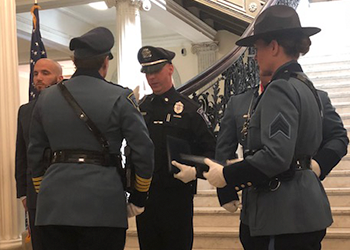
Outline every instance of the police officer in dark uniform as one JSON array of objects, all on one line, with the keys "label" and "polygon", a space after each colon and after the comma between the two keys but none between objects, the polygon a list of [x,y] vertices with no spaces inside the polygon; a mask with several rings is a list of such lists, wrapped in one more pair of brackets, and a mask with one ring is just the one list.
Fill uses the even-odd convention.
[{"label": "police officer in dark uniform", "polygon": [[139,241],[141,250],[187,250],[192,249],[193,239],[193,197],[196,186],[195,175],[186,180],[181,180],[181,172],[174,176],[169,170],[169,162],[167,148],[168,135],[188,142],[193,154],[209,156],[214,156],[215,140],[207,118],[198,104],[175,90],[172,81],[172,74],[174,70],[172,63],[175,53],[164,49],[150,46],[145,46],[138,51],[138,59],[142,67],[141,72],[145,73],[148,82],[154,93],[144,97],[140,102],[140,110],[145,120],[155,147],[155,169],[149,194],[144,213],[136,217]]},{"label": "police officer in dark uniform", "polygon": [[[36,225],[40,227],[43,234],[45,249],[52,250],[77,250],[124,249],[127,224],[127,215],[134,216],[143,211],[153,170],[153,145],[143,118],[139,111],[132,91],[104,80],[107,73],[109,62],[113,57],[110,51],[114,44],[114,38],[111,32],[103,27],[98,27],[79,37],[73,38],[70,43],[70,49],[74,51],[74,62],[77,68],[72,78],[42,91],[33,112],[28,153],[29,167],[33,169],[33,182],[38,194]],[[120,162],[120,149],[124,138],[133,151],[132,160],[135,167],[135,191],[131,194],[128,205],[126,201]],[[65,98],[70,94],[82,111],[77,116],[77,108]],[[52,159],[43,156],[48,149],[53,150]],[[49,167],[45,164],[49,160]]]},{"label": "police officer in dark uniform", "polygon": [[318,152],[322,139],[322,106],[317,93],[311,82],[306,77],[297,61],[300,55],[308,52],[311,42],[309,37],[319,32],[319,28],[301,27],[298,15],[292,7],[277,5],[268,8],[258,16],[254,26],[254,35],[239,40],[236,44],[242,46],[255,46],[257,52],[256,56],[262,76],[267,77],[272,76],[272,79],[253,107],[243,131],[247,131],[245,141],[247,139],[245,159],[225,167],[208,159],[204,160],[210,167],[209,172],[204,175],[212,185],[220,188],[230,185],[237,190],[245,190],[243,197],[243,209],[241,215],[240,239],[245,249],[260,250],[269,249],[282,250],[321,249],[321,242],[326,233],[326,228],[332,224],[332,217],[329,203],[323,187],[318,177],[311,169],[311,158]]}]

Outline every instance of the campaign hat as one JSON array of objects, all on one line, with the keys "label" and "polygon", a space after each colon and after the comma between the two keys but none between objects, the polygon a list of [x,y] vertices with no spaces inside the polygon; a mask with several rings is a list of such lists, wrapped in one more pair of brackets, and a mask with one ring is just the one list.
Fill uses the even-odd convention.
[{"label": "campaign hat", "polygon": [[113,54],[112,56],[111,50],[114,45],[114,37],[111,31],[104,27],[98,27],[91,30],[79,37],[73,38],[70,42],[69,49],[74,52],[74,57],[78,59],[87,59],[94,58],[99,56],[108,55],[110,60],[113,59]]},{"label": "campaign hat", "polygon": [[275,5],[268,8],[261,13],[257,18],[254,24],[254,34],[250,36],[239,39],[236,43],[236,45],[241,46],[252,47],[256,41],[261,38],[270,37],[277,35],[285,34],[287,36],[291,34],[299,34],[307,36],[311,36],[316,34],[322,30],[316,27],[302,27],[300,21],[299,17],[296,11],[292,8],[288,6],[282,5]]}]

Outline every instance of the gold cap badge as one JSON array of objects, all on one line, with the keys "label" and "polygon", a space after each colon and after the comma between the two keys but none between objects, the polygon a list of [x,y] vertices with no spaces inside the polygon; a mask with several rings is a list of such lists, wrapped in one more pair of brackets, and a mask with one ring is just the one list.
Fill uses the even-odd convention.
[{"label": "gold cap badge", "polygon": [[151,58],[152,57],[152,53],[150,49],[146,48],[145,47],[142,51],[142,55],[143,59]]}]

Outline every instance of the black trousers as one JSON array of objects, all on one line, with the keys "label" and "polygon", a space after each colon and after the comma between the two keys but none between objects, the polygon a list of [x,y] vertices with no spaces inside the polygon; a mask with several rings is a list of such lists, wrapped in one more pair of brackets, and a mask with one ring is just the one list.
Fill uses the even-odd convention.
[{"label": "black trousers", "polygon": [[125,228],[103,227],[87,227],[65,226],[40,226],[41,231],[45,250],[114,250],[123,250],[125,245],[126,230]]},{"label": "black trousers", "polygon": [[240,225],[240,240],[245,250],[321,250],[321,242],[326,234],[326,229],[318,231],[306,233],[294,234],[286,234],[273,236],[258,236],[254,237],[250,236],[249,226],[242,223]]},{"label": "black trousers", "polygon": [[35,219],[36,209],[28,209],[29,221],[30,230],[31,234],[31,241],[33,250],[42,250],[44,249],[43,246],[41,232],[37,226],[35,226]]},{"label": "black trousers", "polygon": [[145,208],[145,212],[136,217],[137,226],[140,248],[142,250],[191,250],[193,243],[193,195],[191,189],[163,188],[151,187],[150,193]]}]

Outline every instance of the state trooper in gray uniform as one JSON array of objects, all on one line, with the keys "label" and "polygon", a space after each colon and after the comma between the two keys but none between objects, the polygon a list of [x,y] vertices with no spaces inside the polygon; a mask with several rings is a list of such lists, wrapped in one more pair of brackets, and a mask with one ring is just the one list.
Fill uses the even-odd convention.
[{"label": "state trooper in gray uniform", "polygon": [[320,28],[306,27],[301,27],[297,13],[290,7],[277,5],[269,8],[259,15],[254,26],[254,35],[239,40],[236,44],[240,46],[255,46],[257,52],[256,56],[262,76],[272,76],[272,79],[253,107],[244,128],[247,144],[244,160],[232,164],[225,167],[208,159],[204,160],[210,167],[209,172],[204,175],[212,185],[221,188],[229,185],[237,190],[246,189],[243,198],[243,209],[241,215],[240,238],[245,250],[267,249],[282,250],[321,249],[321,242],[326,233],[326,228],[332,224],[332,217],[329,202],[319,178],[310,168],[311,159],[317,152],[322,140],[322,106],[316,91],[312,84],[302,72],[300,65],[296,61],[300,54],[306,54],[311,43],[309,37],[319,32]]},{"label": "state trooper in gray uniform", "polygon": [[[34,109],[30,133],[30,141],[28,153],[29,167],[33,169],[33,181],[37,191],[39,191],[38,198],[36,223],[42,230],[46,250],[77,250],[124,249],[126,230],[128,226],[127,215],[134,216],[142,212],[144,207],[152,175],[154,161],[153,157],[154,149],[144,121],[131,90],[109,82],[104,79],[107,73],[109,62],[113,57],[110,51],[114,44],[114,38],[111,32],[103,27],[98,27],[79,37],[73,38],[70,43],[70,49],[74,51],[74,62],[77,68],[71,79],[62,83],[84,111],[78,116],[63,95],[59,84],[43,90]],[[133,151],[132,160],[135,167],[135,190],[131,195],[127,204],[123,184],[120,159],[120,149],[124,138]],[[88,116],[100,132],[99,137],[106,139],[102,146],[100,140],[89,130],[84,121]],[[54,152],[52,159],[42,158],[48,148]],[[44,164],[49,160],[49,164]]]},{"label": "state trooper in gray uniform", "polygon": [[[247,142],[244,138],[244,133],[243,128],[251,109],[255,104],[259,96],[270,80],[264,80],[259,86],[249,90],[242,94],[231,97],[227,105],[224,116],[221,122],[217,141],[215,159],[224,164],[228,161],[234,161],[237,157],[236,152],[239,144],[242,145],[243,151],[247,148]],[[317,154],[312,158],[311,165],[312,170],[319,176],[320,180],[324,180],[331,171],[347,153],[347,147],[349,143],[349,139],[347,136],[347,131],[344,127],[342,120],[329,99],[327,92],[320,90],[316,90],[320,98],[323,110],[322,129],[323,133],[322,142]],[[236,193],[234,187],[227,186],[217,190],[220,203],[224,208],[231,212],[235,212],[240,204]]]}]

